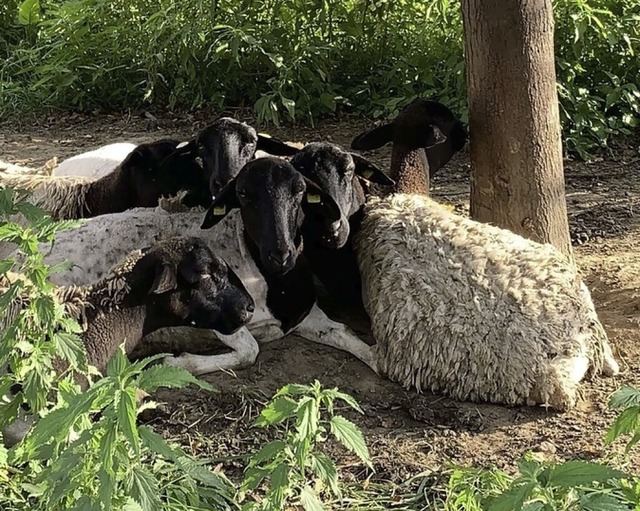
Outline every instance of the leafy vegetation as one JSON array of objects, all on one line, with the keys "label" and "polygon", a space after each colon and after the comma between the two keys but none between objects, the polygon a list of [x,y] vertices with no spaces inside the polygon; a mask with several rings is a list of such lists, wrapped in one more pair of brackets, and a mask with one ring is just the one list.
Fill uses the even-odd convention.
[{"label": "leafy vegetation", "polygon": [[317,380],[312,386],[290,384],[278,391],[269,405],[263,409],[255,424],[257,428],[285,424],[283,437],[265,445],[251,457],[241,487],[241,499],[244,500],[244,494],[257,489],[266,477],[271,482],[264,498],[255,502],[250,502],[242,509],[260,511],[278,511],[285,508],[285,504],[302,506],[306,511],[325,510],[317,488],[321,488],[332,497],[341,497],[337,469],[332,459],[316,448],[326,440],[329,432],[335,439],[357,455],[364,464],[372,468],[368,450],[363,435],[355,425],[343,416],[334,414],[335,402],[339,400],[363,414],[357,402],[350,396],[335,389],[323,389]]},{"label": "leafy vegetation", "polygon": [[[9,189],[0,191],[0,242],[17,243],[25,257],[0,261],[1,286],[0,317],[4,321],[0,341],[0,365],[11,370],[0,374],[0,431],[26,409],[37,419],[24,440],[7,450],[0,439],[0,508],[4,511],[32,510],[133,511],[233,510],[250,511],[353,509],[439,510],[446,511],[544,511],[601,510],[620,511],[640,508],[640,477],[600,462],[570,460],[562,463],[545,461],[529,453],[520,461],[516,477],[499,470],[457,468],[418,475],[398,486],[375,483],[342,485],[339,469],[325,447],[331,443],[343,445],[373,473],[373,467],[363,434],[350,420],[337,413],[338,406],[364,413],[354,398],[334,388],[325,388],[317,381],[310,385],[288,384],[277,392],[255,420],[254,427],[271,429],[276,436],[252,454],[239,456],[246,461],[243,480],[234,485],[218,468],[214,470],[137,420],[141,412],[157,405],[146,397],[159,388],[195,385],[208,392],[215,390],[182,369],[153,365],[162,355],[135,362],[128,361],[123,348],[110,360],[104,377],[86,365],[79,325],[70,319],[58,302],[48,276],[62,267],[47,267],[37,244],[51,241],[55,233],[76,224],[71,222],[57,223]],[[621,412],[604,438],[607,445],[627,437],[626,454],[640,441],[640,390],[625,386],[612,395],[608,406]],[[82,392],[77,377],[87,377],[90,387]],[[29,296],[18,309],[12,308],[17,296]],[[14,220],[21,216],[28,226]]]},{"label": "leafy vegetation", "polygon": [[[150,0],[7,0],[0,8],[0,115],[38,109],[44,106],[90,110],[153,107],[183,108],[248,106],[254,109],[258,122],[277,123],[299,119],[311,120],[339,111],[356,111],[376,118],[392,115],[416,96],[434,96],[466,117],[466,99],[461,17],[458,2],[451,0],[258,0],[252,1]],[[640,117],[640,92],[636,84],[640,71],[640,4],[635,0],[555,0],[557,70],[566,148],[585,157],[596,146],[606,146],[610,138],[629,133]]]}]

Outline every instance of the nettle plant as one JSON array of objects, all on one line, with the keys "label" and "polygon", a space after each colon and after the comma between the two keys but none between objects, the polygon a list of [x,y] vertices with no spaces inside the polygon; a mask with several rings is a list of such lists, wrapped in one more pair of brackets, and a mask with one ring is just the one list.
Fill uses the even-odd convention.
[{"label": "nettle plant", "polygon": [[354,398],[335,389],[325,389],[316,381],[311,385],[288,385],[279,390],[254,423],[256,427],[281,426],[281,437],[265,445],[250,458],[241,487],[239,501],[243,502],[250,492],[251,499],[243,505],[243,511],[279,511],[290,506],[300,506],[307,511],[317,511],[325,509],[321,498],[324,494],[332,499],[341,497],[337,468],[332,459],[320,450],[320,446],[327,441],[330,436],[356,455],[366,466],[373,470],[368,450],[362,433],[355,424],[344,417],[335,413],[336,402],[341,401],[360,413],[364,413]]},{"label": "nettle plant", "polygon": [[[626,511],[640,508],[640,480],[638,476],[613,468],[605,463],[571,460],[560,463],[544,461],[532,454],[528,454],[518,463],[519,477],[511,477],[501,470],[469,469],[457,469],[452,472],[447,490],[446,510],[487,511],[571,511],[575,510],[596,511]],[[626,385],[614,393],[609,400],[609,408],[622,410],[605,436],[605,445],[610,445],[622,437],[632,435],[625,448],[625,455],[640,441],[640,390]]]},{"label": "nettle plant", "polygon": [[[213,472],[145,426],[138,426],[136,420],[141,411],[156,406],[153,401],[142,402],[139,398],[160,388],[178,388],[193,384],[210,391],[211,387],[182,369],[152,365],[162,354],[132,364],[124,354],[124,348],[110,360],[105,375],[82,393],[74,374],[93,380],[98,371],[86,365],[80,326],[67,316],[63,306],[56,300],[55,287],[48,280],[49,275],[62,267],[45,265],[38,244],[52,241],[56,232],[72,227],[79,222],[54,222],[41,210],[31,205],[10,189],[0,190],[0,242],[16,243],[22,253],[21,259],[11,258],[0,261],[3,290],[0,296],[0,317],[7,323],[0,335],[0,367],[5,368],[0,375],[0,429],[14,422],[19,413],[27,413],[38,419],[25,438],[8,450],[0,440],[0,510],[21,510],[141,510],[234,509],[232,486],[222,473]],[[57,375],[52,364],[56,357],[68,361],[69,369]],[[13,221],[15,214],[27,218],[27,228]],[[17,384],[22,389],[12,396],[8,391]],[[20,296],[28,296],[28,301],[21,303]]]}]

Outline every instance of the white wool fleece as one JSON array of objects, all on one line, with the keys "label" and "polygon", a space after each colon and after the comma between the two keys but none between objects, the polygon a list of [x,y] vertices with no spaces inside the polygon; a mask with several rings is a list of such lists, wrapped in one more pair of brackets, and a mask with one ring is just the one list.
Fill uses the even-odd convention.
[{"label": "white wool fleece", "polygon": [[575,405],[578,386],[590,367],[593,372],[618,373],[618,366],[612,355],[606,334],[598,319],[588,291],[582,282],[575,265],[550,245],[539,244],[506,230],[456,215],[427,197],[413,194],[395,194],[383,199],[371,198],[365,208],[365,216],[356,239],[356,249],[363,282],[363,293],[377,343],[375,350],[380,372],[408,387],[442,393],[460,400],[485,401],[510,405],[540,403],[563,411]]}]

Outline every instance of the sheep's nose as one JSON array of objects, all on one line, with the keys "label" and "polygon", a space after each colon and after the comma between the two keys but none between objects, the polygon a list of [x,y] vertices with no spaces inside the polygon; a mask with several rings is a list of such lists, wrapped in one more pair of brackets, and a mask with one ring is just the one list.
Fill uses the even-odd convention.
[{"label": "sheep's nose", "polygon": [[283,267],[287,266],[293,255],[293,251],[289,249],[285,252],[275,251],[271,251],[268,256],[270,261],[276,265],[276,266]]},{"label": "sheep's nose", "polygon": [[338,238],[340,235],[340,231],[342,227],[342,219],[338,221],[333,223],[331,227],[332,227],[332,229],[331,233],[334,238]]},{"label": "sheep's nose", "polygon": [[252,302],[251,304],[247,305],[246,310],[247,311],[250,313],[253,313],[255,310],[255,306]]}]

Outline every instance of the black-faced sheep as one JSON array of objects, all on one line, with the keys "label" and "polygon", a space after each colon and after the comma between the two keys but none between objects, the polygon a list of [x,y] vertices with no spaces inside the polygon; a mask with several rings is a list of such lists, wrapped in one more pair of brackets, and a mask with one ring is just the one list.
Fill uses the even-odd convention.
[{"label": "black-faced sheep", "polygon": [[203,170],[196,162],[186,157],[172,157],[171,162],[166,159],[175,152],[178,142],[174,140],[162,140],[137,146],[114,171],[97,180],[84,177],[59,177],[35,175],[0,175],[0,186],[33,192],[30,201],[51,214],[54,219],[77,219],[124,211],[135,207],[156,207],[160,198],[175,195],[179,192],[185,190],[189,192],[189,199],[192,205],[209,206],[211,200]]},{"label": "black-faced sheep", "polygon": [[[303,246],[300,229],[303,218],[302,209],[326,208],[336,220],[339,216],[338,207],[315,185],[307,181],[287,162],[278,158],[261,158],[249,162],[240,173],[219,195],[207,214],[204,224],[211,229],[201,230],[203,215],[194,211],[169,214],[153,210],[136,210],[93,218],[78,228],[60,233],[45,260],[48,264],[68,259],[74,266],[68,270],[54,275],[52,280],[59,285],[83,283],[102,277],[115,262],[137,246],[178,234],[202,237],[208,245],[224,258],[240,277],[256,302],[256,308],[248,329],[258,341],[265,342],[280,338],[291,330],[309,340],[330,345],[368,358],[371,349],[342,324],[331,321],[316,305],[312,274],[299,254]],[[164,362],[180,365],[197,374],[228,368],[237,368],[252,364],[258,353],[257,341],[230,337],[219,339],[235,351],[230,355],[204,357],[186,353]],[[173,328],[169,334],[184,348],[195,335],[202,337],[202,332],[179,332]]]},{"label": "black-faced sheep", "polygon": [[182,143],[175,153],[176,156],[200,158],[208,180],[211,194],[215,197],[226,184],[238,175],[243,166],[256,156],[256,151],[261,151],[272,155],[289,156],[296,154],[298,148],[262,134],[258,134],[252,126],[230,117],[222,117],[200,131],[196,137],[187,143]]},{"label": "black-faced sheep", "polygon": [[[505,230],[457,215],[429,198],[425,177],[428,171],[424,148],[447,143],[440,127],[453,122],[454,116],[427,102],[417,101],[405,108],[393,122],[393,149],[391,175],[397,183],[394,193],[385,198],[370,198],[364,208],[364,218],[354,241],[363,283],[363,296],[376,341],[375,358],[381,373],[406,386],[445,394],[457,399],[507,404],[541,404],[563,411],[575,405],[578,385],[588,371],[614,374],[618,372],[605,331],[599,321],[588,291],[574,264],[552,246],[537,243]],[[357,136],[352,147],[372,147],[380,143],[379,134],[373,130]]]},{"label": "black-faced sheep", "polygon": [[[125,352],[130,355],[144,336],[164,327],[191,326],[215,330],[226,335],[234,334],[251,319],[255,303],[238,277],[223,260],[211,251],[203,240],[193,237],[172,237],[159,242],[148,248],[134,251],[112,269],[109,275],[95,284],[59,288],[56,294],[68,313],[82,325],[82,336],[88,363],[104,373],[107,363],[126,339]],[[25,433],[21,423],[5,431],[5,441],[12,444],[18,441]],[[13,318],[4,317],[0,330],[12,323]],[[57,370],[64,370],[64,366],[59,362],[55,365]],[[17,300],[22,304],[28,297]]]},{"label": "black-faced sheep", "polygon": [[358,231],[366,196],[365,190],[368,182],[391,187],[395,183],[379,168],[361,156],[346,151],[334,144],[323,142],[315,142],[307,145],[296,155],[292,158],[291,163],[301,174],[316,184],[335,201],[340,211],[339,219],[335,221],[326,215],[322,207],[307,212],[303,226],[304,252],[312,271],[325,287],[333,299],[341,303],[358,307],[362,307],[361,288],[361,281],[355,253],[352,242],[354,233]]}]

